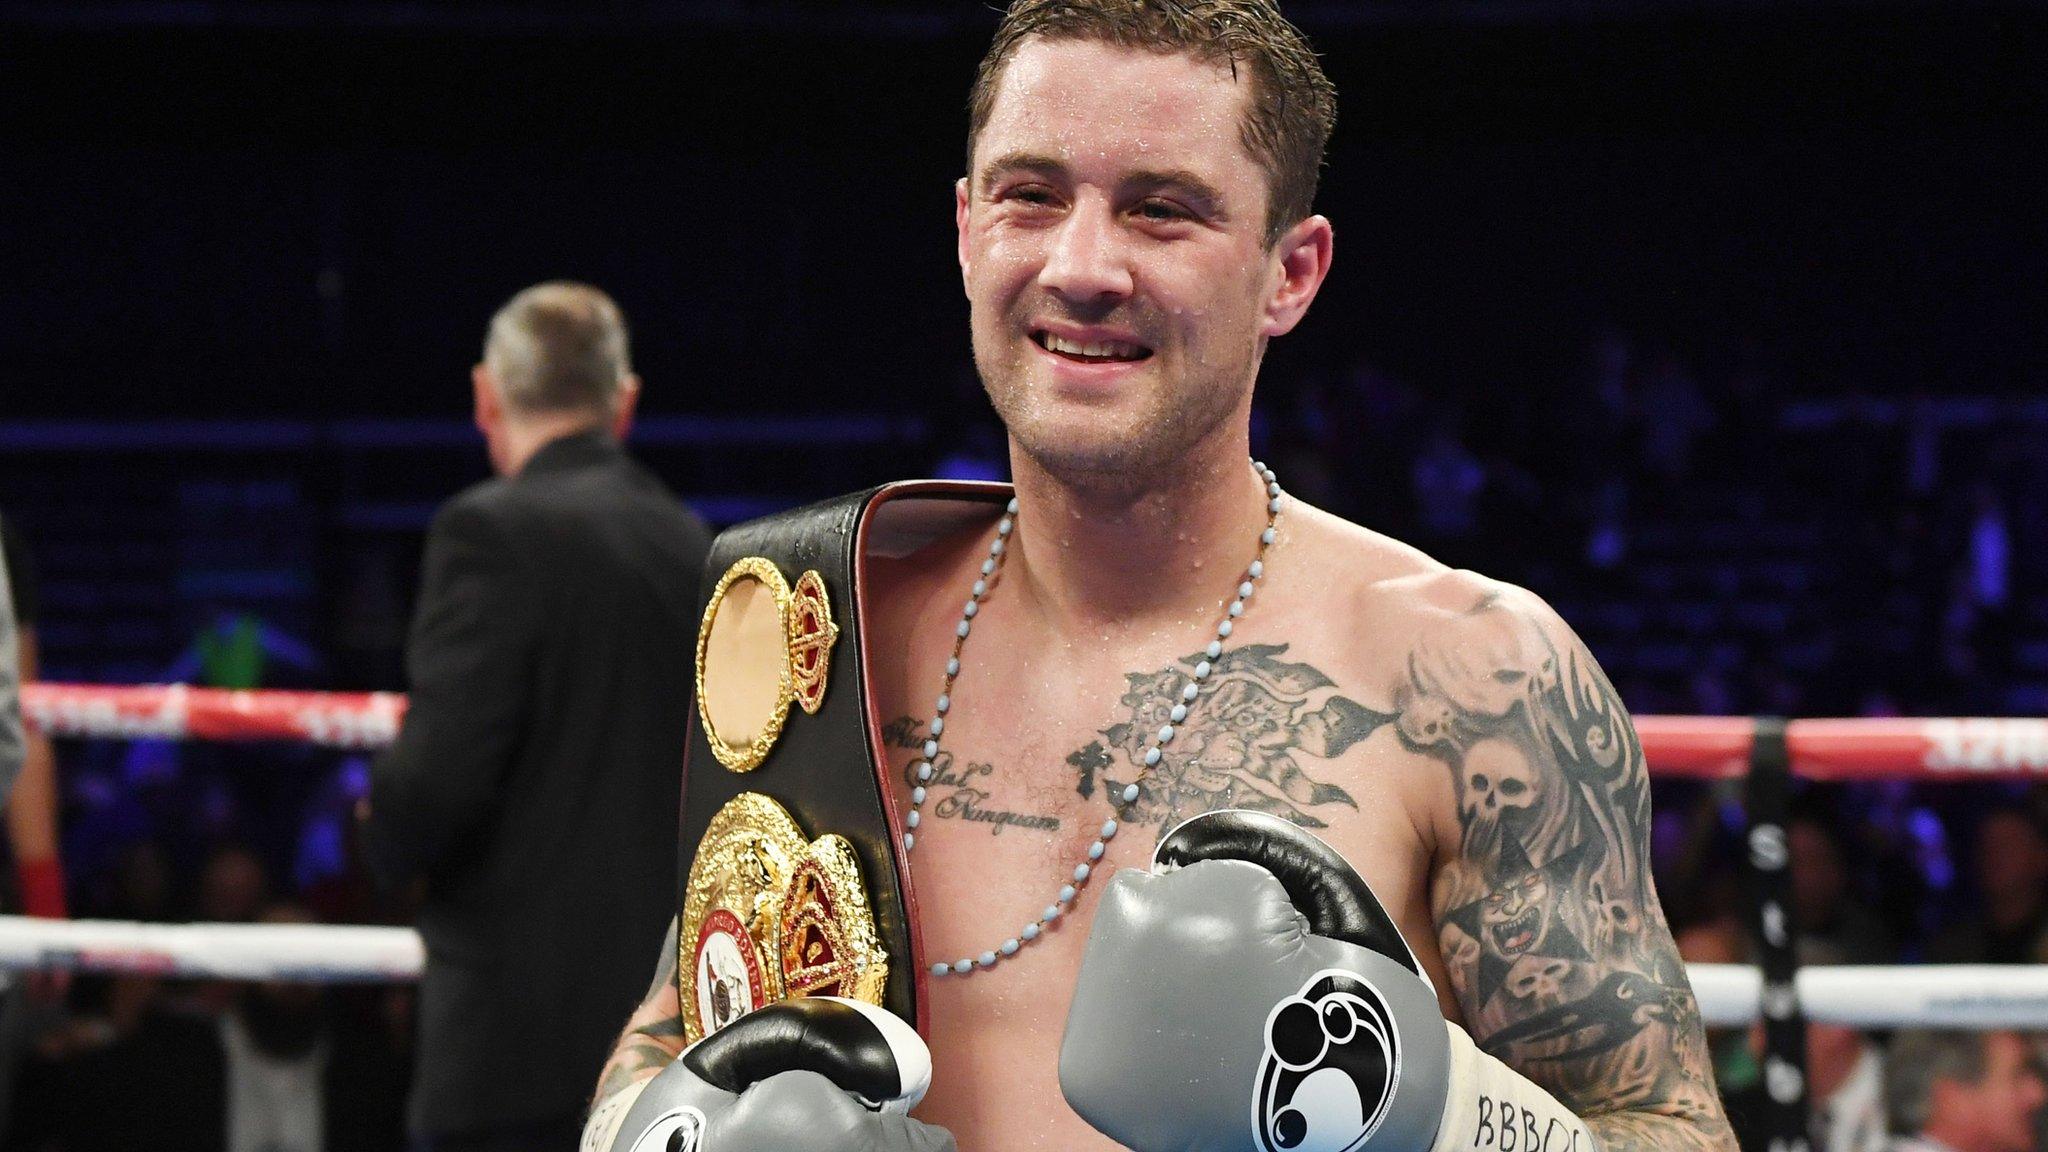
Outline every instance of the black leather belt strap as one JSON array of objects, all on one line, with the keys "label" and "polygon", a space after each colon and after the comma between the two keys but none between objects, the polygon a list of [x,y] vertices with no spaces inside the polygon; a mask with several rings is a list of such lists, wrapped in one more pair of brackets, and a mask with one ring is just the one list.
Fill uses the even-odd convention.
[{"label": "black leather belt strap", "polygon": [[[889,955],[884,1007],[922,1028],[921,991],[925,975],[914,932],[914,905],[900,850],[900,813],[895,813],[890,768],[876,752],[879,733],[868,684],[867,646],[902,642],[902,638],[866,636],[862,626],[863,553],[879,512],[894,502],[913,500],[925,511],[949,502],[954,524],[994,515],[1012,495],[1007,485],[914,480],[871,489],[735,526],[718,535],[708,557],[700,615],[720,577],[737,561],[753,556],[773,562],[793,585],[805,571],[816,571],[824,580],[839,638],[832,650],[825,696],[815,715],[792,708],[780,736],[759,767],[743,773],[730,771],[715,758],[696,708],[692,707],[680,832],[679,908],[696,851],[714,815],[742,791],[767,795],[793,815],[805,837],[839,834],[854,846],[882,945]],[[905,533],[899,525],[881,531],[899,544]]]}]

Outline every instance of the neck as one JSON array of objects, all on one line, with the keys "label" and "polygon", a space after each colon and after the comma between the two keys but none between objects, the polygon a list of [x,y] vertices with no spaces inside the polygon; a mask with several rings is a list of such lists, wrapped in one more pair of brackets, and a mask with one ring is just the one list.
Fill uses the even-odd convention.
[{"label": "neck", "polygon": [[1009,576],[1052,628],[1062,632],[1128,630],[1205,616],[1217,610],[1241,576],[1267,518],[1265,490],[1249,463],[1247,434],[1240,428],[1233,443],[1191,452],[1184,467],[1149,474],[1148,483],[1136,486],[1121,478],[1098,483],[1053,475],[1012,445],[1012,466],[1020,512]]},{"label": "neck", "polygon": [[556,439],[602,426],[600,419],[581,413],[526,416],[515,422],[508,421],[504,427],[502,443],[498,447],[496,463],[501,474],[507,476],[517,476],[540,449]]}]

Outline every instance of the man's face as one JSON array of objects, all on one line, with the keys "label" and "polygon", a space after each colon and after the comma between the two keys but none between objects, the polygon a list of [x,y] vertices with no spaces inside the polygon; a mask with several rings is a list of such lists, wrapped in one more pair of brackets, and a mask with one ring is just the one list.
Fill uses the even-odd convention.
[{"label": "man's face", "polygon": [[[1270,250],[1263,240],[1268,197],[1265,174],[1238,138],[1249,82],[1187,56],[1129,50],[1094,42],[1032,39],[1020,46],[1004,70],[988,121],[974,145],[972,170],[956,191],[959,256],[971,308],[973,347],[980,375],[1011,435],[1029,456],[1053,472],[1120,472],[1174,461],[1246,411],[1265,339],[1290,329],[1308,303],[1289,306],[1288,238]],[[1327,223],[1316,217],[1322,258],[1312,280],[1327,266]]]},{"label": "man's face", "polygon": [[2048,1099],[2048,1087],[2028,1039],[2015,1032],[1990,1032],[1980,1038],[1985,1047],[1985,1071],[1981,1080],[1974,1084],[1936,1083],[1937,1092],[1945,1085],[1954,1091],[1941,1110],[1951,1112],[1960,1127],[1976,1138],[1962,1141],[1974,1146],[1971,1152],[2036,1152],[2035,1115]]}]

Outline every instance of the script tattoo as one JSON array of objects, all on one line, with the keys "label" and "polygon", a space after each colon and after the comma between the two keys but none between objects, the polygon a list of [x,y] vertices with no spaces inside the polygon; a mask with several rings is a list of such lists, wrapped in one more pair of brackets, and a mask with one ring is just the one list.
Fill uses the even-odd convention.
[{"label": "script tattoo", "polygon": [[1570,639],[1562,651],[1533,614],[1497,595],[1488,595],[1410,653],[1396,697],[1398,733],[1406,747],[1439,760],[1454,777],[1462,844],[1433,881],[1432,899],[1443,955],[1475,1041],[1582,1112],[1605,1148],[1672,1147],[1731,1149],[1735,1146],[1717,1097],[1696,1004],[1651,883],[1645,856],[1649,814],[1647,771],[1639,740],[1614,689],[1581,645]]},{"label": "script tattoo", "polygon": [[[1076,791],[1089,798],[1099,786],[1112,795],[1137,782],[1141,796],[1127,810],[1125,820],[1165,827],[1202,812],[1225,808],[1253,809],[1278,815],[1311,829],[1327,826],[1312,810],[1358,805],[1344,788],[1310,776],[1298,757],[1332,760],[1391,719],[1333,691],[1334,681],[1309,664],[1283,660],[1287,644],[1266,644],[1225,650],[1212,661],[1197,653],[1161,670],[1126,674],[1127,687],[1120,702],[1130,718],[1101,731],[1101,737],[1066,759],[1077,772]],[[1147,769],[1143,761],[1153,736],[1170,723],[1176,730],[1156,766]],[[1177,724],[1171,719],[1174,705],[1185,704],[1188,711]],[[1196,683],[1196,696],[1187,701],[1184,689]],[[1207,676],[1198,681],[1195,673],[1206,663]]]},{"label": "script tattoo", "polygon": [[[923,782],[931,802],[927,811],[934,817],[988,825],[991,835],[1000,835],[1006,827],[1052,832],[1060,830],[1061,819],[1048,813],[1027,813],[995,807],[991,803],[996,767],[987,762],[958,762],[950,751],[941,748],[932,762],[932,779]],[[917,719],[903,715],[883,728],[883,741],[891,747],[914,750],[901,771],[906,785],[915,788],[920,782],[916,777],[917,766],[923,762],[922,747],[929,735]]]}]

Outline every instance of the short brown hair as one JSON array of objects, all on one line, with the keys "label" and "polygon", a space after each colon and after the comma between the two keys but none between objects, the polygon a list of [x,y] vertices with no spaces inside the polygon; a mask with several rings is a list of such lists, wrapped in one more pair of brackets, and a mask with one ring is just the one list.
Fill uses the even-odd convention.
[{"label": "short brown hair", "polygon": [[1311,213],[1324,153],[1335,121],[1335,92],[1310,44],[1270,0],[1012,0],[981,63],[970,96],[969,169],[976,141],[991,116],[999,80],[1010,58],[1027,38],[1037,36],[1053,40],[1088,40],[1170,54],[1187,53],[1202,61],[1229,67],[1234,78],[1241,62],[1250,70],[1254,87],[1239,131],[1243,145],[1266,170],[1269,198],[1265,237],[1269,245],[1288,228]]},{"label": "short brown hair", "polygon": [[621,311],[609,295],[590,285],[568,281],[540,283],[521,292],[498,311],[491,321],[484,351],[484,360],[509,408],[524,414],[575,412],[613,413],[630,372],[628,331]]}]

